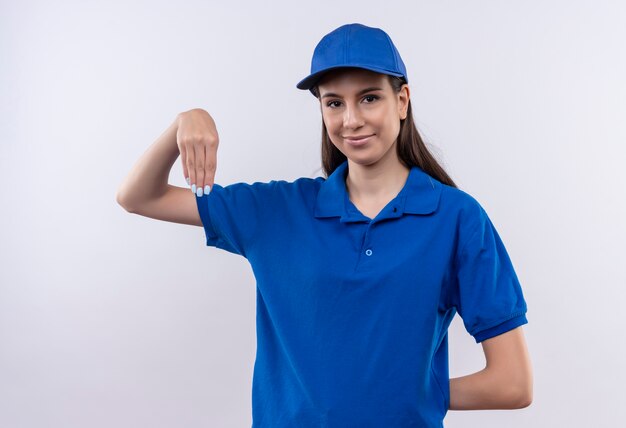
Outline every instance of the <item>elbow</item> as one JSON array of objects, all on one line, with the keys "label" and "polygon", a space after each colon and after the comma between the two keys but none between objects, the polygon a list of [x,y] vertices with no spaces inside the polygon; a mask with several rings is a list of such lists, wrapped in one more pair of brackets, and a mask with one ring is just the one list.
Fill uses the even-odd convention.
[{"label": "elbow", "polygon": [[521,386],[517,388],[515,403],[515,408],[519,409],[528,407],[532,404],[533,398],[533,384],[532,379],[530,379]]},{"label": "elbow", "polygon": [[125,197],[122,192],[119,189],[116,193],[115,198],[116,198],[116,202],[129,213],[133,213],[134,211],[128,203]]},{"label": "elbow", "polygon": [[516,403],[516,404],[515,408],[520,409],[529,407],[532,403],[533,397],[532,399],[532,394],[523,394],[521,395],[520,395]]},{"label": "elbow", "polygon": [[530,391],[525,393],[522,397],[521,402],[521,407],[519,408],[524,408],[528,407],[532,404],[533,400],[533,395],[532,388]]},{"label": "elbow", "polygon": [[533,381],[532,376],[520,376],[512,377],[502,375],[497,381],[499,386],[495,395],[500,402],[500,408],[507,409],[522,409],[530,406],[533,400]]}]

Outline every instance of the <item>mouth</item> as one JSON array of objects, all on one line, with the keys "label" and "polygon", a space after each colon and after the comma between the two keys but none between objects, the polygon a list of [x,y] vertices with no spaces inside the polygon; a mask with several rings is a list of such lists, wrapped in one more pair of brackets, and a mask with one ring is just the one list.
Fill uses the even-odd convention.
[{"label": "mouth", "polygon": [[364,144],[368,142],[375,134],[371,134],[373,135],[368,135],[349,137],[344,138],[345,141],[349,144],[355,146],[359,146]]}]

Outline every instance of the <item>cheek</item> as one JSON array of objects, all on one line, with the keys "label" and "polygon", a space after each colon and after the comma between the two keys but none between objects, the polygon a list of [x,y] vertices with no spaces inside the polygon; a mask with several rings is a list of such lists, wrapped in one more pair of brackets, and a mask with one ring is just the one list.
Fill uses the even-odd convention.
[{"label": "cheek", "polygon": [[326,127],[329,134],[333,134],[340,133],[341,128],[342,126],[342,122],[340,118],[332,116],[325,116],[324,119],[324,123]]},{"label": "cheek", "polygon": [[395,133],[399,128],[400,126],[400,120],[398,115],[396,111],[394,111],[389,113],[386,119],[387,126]]},{"label": "cheek", "polygon": [[331,116],[324,115],[323,120],[328,136],[333,144],[336,145],[341,142],[339,135],[341,135],[341,126],[336,119]]},{"label": "cheek", "polygon": [[388,141],[390,144],[396,138],[399,132],[399,122],[397,122],[393,116],[387,116],[389,117],[380,118],[380,120],[376,122],[375,126],[380,136],[384,141]]}]

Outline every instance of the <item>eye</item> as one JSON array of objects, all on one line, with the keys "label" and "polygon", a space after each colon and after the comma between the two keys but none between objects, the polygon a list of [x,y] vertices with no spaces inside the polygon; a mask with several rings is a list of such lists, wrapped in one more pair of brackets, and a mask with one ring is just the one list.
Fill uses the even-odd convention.
[{"label": "eye", "polygon": [[364,99],[367,98],[371,98],[375,100],[379,98],[378,96],[374,95],[368,95],[364,97]]},{"label": "eye", "polygon": [[[375,95],[367,95],[362,98],[365,100],[372,100],[368,102],[366,102],[366,104],[370,104],[374,102],[376,100],[380,98],[379,96]],[[326,106],[332,108],[338,107],[340,106],[333,104],[336,103],[341,103],[341,101],[334,100],[326,103]]]}]

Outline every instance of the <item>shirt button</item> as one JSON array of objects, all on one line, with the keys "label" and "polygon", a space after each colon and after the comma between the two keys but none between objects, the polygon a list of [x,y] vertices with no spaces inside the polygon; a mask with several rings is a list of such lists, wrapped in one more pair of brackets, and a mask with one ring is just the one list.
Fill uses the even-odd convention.
[{"label": "shirt button", "polygon": [[372,251],[371,249],[367,249],[365,252],[365,253],[367,256],[371,256],[372,255]]}]

